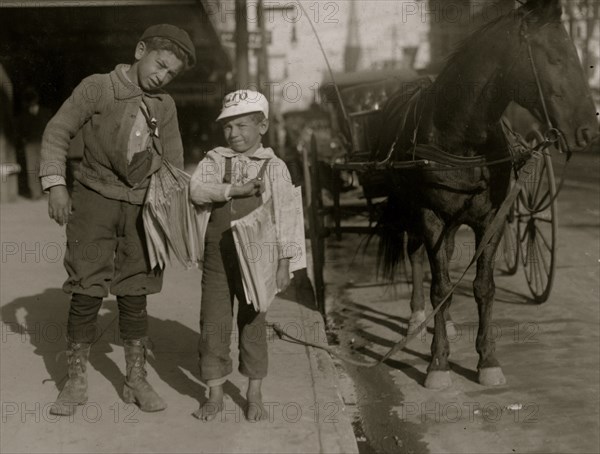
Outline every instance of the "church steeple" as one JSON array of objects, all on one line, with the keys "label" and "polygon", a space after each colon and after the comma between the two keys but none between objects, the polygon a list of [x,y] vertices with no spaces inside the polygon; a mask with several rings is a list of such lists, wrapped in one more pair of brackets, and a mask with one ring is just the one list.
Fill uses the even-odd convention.
[{"label": "church steeple", "polygon": [[356,10],[356,0],[350,0],[349,20],[348,23],[347,36],[344,54],[344,72],[352,72],[357,70],[361,54],[361,50],[359,38],[359,31],[358,20]]}]

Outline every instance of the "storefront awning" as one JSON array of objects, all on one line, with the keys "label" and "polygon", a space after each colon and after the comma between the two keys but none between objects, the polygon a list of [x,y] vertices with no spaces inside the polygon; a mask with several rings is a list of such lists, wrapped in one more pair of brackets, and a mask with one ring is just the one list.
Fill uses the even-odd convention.
[{"label": "storefront awning", "polygon": [[221,45],[218,34],[208,13],[206,2],[197,0],[62,0],[24,0],[12,1],[0,0],[0,62],[4,65],[15,85],[32,85],[43,91],[42,96],[52,103],[65,98],[79,81],[90,74],[110,72],[117,63],[132,63],[135,45],[144,28],[157,23],[170,23],[185,29],[189,34],[196,48],[198,62],[195,68],[185,73],[168,86],[168,91],[180,99],[204,97],[204,101],[211,102],[210,96],[220,97],[222,91],[217,87],[207,89],[206,84],[219,85],[232,66],[231,59]]}]

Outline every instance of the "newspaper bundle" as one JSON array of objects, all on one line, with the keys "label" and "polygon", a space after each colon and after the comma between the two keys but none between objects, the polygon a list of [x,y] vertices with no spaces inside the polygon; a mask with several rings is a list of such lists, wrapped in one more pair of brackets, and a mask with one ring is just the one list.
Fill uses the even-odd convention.
[{"label": "newspaper bundle", "polygon": [[194,205],[190,198],[189,191],[190,175],[172,165],[165,160],[160,169],[152,175],[143,207],[143,220],[147,246],[152,269],[158,265],[162,270],[170,259],[170,254],[174,254],[178,261],[188,269],[198,265],[203,258],[204,248],[204,238],[210,211]]},{"label": "newspaper bundle", "polygon": [[[266,312],[278,292],[276,280],[276,275],[278,263],[278,251],[273,209],[273,200],[270,198],[247,215],[232,222],[232,230],[240,265],[244,290],[248,304],[252,304],[257,312]],[[286,248],[292,248],[287,251],[290,256],[290,272],[306,267],[306,253],[302,203],[301,188],[297,186],[294,190],[294,200],[296,221],[294,224],[296,228],[294,243],[289,245],[280,245]]]}]

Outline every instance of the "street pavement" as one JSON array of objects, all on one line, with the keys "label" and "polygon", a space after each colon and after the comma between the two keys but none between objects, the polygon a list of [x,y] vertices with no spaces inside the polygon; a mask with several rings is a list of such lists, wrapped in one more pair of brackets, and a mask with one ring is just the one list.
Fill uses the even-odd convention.
[{"label": "street pavement", "polygon": [[[0,452],[5,453],[65,452],[256,453],[358,453],[349,416],[341,400],[336,371],[330,356],[321,350],[281,340],[270,329],[269,344],[269,375],[263,383],[263,397],[271,415],[267,421],[252,424],[244,419],[246,381],[237,371],[236,333],[233,337],[234,372],[225,386],[226,395],[225,410],[212,422],[202,422],[191,416],[208,394],[199,378],[197,364],[198,323],[200,304],[200,272],[175,266],[167,270],[163,292],[149,297],[149,323],[155,358],[149,360],[149,380],[169,405],[164,412],[145,413],[121,400],[124,364],[122,344],[118,336],[116,302],[113,296],[106,299],[99,315],[99,325],[104,332],[92,349],[89,370],[89,403],[79,407],[74,417],[57,417],[49,414],[49,406],[56,396],[65,371],[65,357],[58,354],[65,349],[66,318],[70,298],[60,289],[66,275],[62,263],[65,247],[65,231],[48,218],[46,201],[21,200],[0,206],[1,276],[0,286],[1,322],[0,395],[1,401]],[[323,319],[299,289],[292,288],[274,302],[268,313],[268,322],[278,324],[286,333],[326,345]]]},{"label": "street pavement", "polygon": [[[469,272],[454,294],[450,312],[457,328],[456,335],[449,337],[452,386],[442,390],[430,390],[423,387],[429,361],[433,324],[402,351],[395,354],[380,367],[367,369],[341,363],[355,386],[353,393],[343,398],[360,423],[355,429],[361,452],[472,453],[600,453],[600,426],[599,422],[600,374],[600,154],[575,154],[567,168],[564,187],[558,198],[558,250],[555,281],[549,300],[542,305],[531,301],[522,267],[514,277],[504,274],[501,253],[497,256],[496,291],[492,328],[496,341],[496,353],[508,383],[497,388],[478,385],[476,369],[478,358],[475,348],[478,317],[472,290],[473,272]],[[377,282],[375,271],[375,244],[363,252],[364,239],[348,234],[339,242],[328,240],[326,274],[330,298],[328,319],[342,349],[367,362],[380,358],[391,346],[405,335],[410,314],[410,287],[402,274],[394,285]],[[459,232],[450,272],[453,281],[461,275],[475,249],[472,231],[464,227]],[[554,167],[559,177],[563,170],[561,159],[557,157]]]}]

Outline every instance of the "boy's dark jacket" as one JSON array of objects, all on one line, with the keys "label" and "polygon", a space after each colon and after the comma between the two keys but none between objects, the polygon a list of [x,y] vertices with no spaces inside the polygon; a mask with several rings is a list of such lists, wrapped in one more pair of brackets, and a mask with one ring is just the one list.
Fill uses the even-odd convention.
[{"label": "boy's dark jacket", "polygon": [[[97,74],[87,77],[75,88],[71,97],[67,99],[49,123],[44,133],[42,144],[42,157],[40,176],[66,175],[66,159],[70,141],[82,127],[84,147],[83,159],[74,177],[83,184],[108,198],[127,201],[134,204],[143,204],[145,193],[152,173],[159,169],[164,158],[177,167],[183,168],[183,151],[174,101],[169,95],[163,92],[146,93],[127,79],[123,72],[124,65],[118,65],[110,74]],[[145,179],[134,185],[127,178],[127,150],[131,131],[143,98],[151,117],[157,119],[158,137],[152,136],[154,148],[151,166]]]}]

